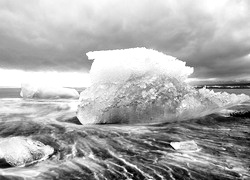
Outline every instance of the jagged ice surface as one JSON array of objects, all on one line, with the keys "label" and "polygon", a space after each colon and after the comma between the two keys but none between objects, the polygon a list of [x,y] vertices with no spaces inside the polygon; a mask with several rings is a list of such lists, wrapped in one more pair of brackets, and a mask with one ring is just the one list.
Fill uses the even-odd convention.
[{"label": "jagged ice surface", "polygon": [[175,121],[179,121],[202,116],[215,112],[221,109],[244,101],[250,98],[245,95],[239,95],[224,93],[218,93],[205,89],[197,90],[185,83],[185,81],[188,77],[193,72],[193,68],[186,66],[186,63],[175,58],[150,49],[140,48],[105,51],[90,52],[86,54],[90,59],[94,59],[90,72],[92,85],[80,94],[80,104],[78,108],[77,115],[82,124],[103,123],[153,123]]},{"label": "jagged ice surface", "polygon": [[12,137],[10,138],[0,139],[0,159],[4,158],[9,165],[14,166],[21,166],[25,165],[41,160],[45,159],[54,152],[53,148],[38,141],[35,141],[28,138],[22,137]]},{"label": "jagged ice surface", "polygon": [[89,59],[94,59],[90,72],[91,80],[93,84],[110,83],[123,83],[133,76],[136,77],[148,75],[155,76],[162,76],[175,77],[178,79],[182,80],[186,79],[189,75],[193,73],[193,68],[185,66],[185,62],[178,60],[175,57],[169,56],[151,49],[141,48],[133,48],[135,49],[116,50],[102,51],[89,52],[87,55]]}]

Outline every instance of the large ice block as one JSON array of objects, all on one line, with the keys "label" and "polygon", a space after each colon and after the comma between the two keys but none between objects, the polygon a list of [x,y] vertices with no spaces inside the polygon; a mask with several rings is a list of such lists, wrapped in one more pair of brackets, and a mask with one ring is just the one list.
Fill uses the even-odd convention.
[{"label": "large ice block", "polygon": [[155,123],[184,120],[202,116],[215,112],[221,109],[241,102],[250,99],[245,95],[239,95],[224,93],[216,93],[206,89],[196,90],[184,82],[193,71],[193,68],[186,66],[184,62],[179,60],[174,57],[149,49],[141,48],[135,48],[132,49],[104,51],[90,52],[86,54],[90,59],[94,59],[90,72],[92,85],[80,94],[80,104],[78,107],[77,116],[82,124],[105,123]]}]

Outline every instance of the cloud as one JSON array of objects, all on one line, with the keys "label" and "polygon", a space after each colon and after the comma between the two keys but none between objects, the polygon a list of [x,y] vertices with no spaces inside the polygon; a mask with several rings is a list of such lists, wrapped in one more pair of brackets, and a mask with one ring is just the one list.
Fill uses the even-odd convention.
[{"label": "cloud", "polygon": [[250,65],[250,27],[250,4],[248,0],[202,0],[186,0],[182,1],[166,0],[154,1],[150,0],[126,1],[115,0],[91,1],[73,0],[42,0],[24,0],[20,1],[10,0],[1,0],[0,5],[0,67],[30,70],[88,71],[92,62],[87,60],[85,53],[89,51],[138,47],[152,48],[177,57],[185,61],[191,66],[196,67],[193,77],[210,78],[226,78],[247,76]]}]

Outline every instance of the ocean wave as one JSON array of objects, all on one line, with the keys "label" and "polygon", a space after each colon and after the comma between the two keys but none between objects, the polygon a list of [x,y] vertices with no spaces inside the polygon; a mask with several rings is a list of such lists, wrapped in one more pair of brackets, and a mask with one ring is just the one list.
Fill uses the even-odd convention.
[{"label": "ocean wave", "polygon": [[248,85],[198,85],[194,87],[199,88],[201,88],[205,87],[209,89],[250,89],[250,86]]},{"label": "ocean wave", "polygon": [[[0,179],[16,179],[20,178],[35,179],[144,179],[171,179],[172,176],[176,179],[211,179],[211,177],[219,179],[246,179],[250,177],[248,169],[249,160],[248,156],[249,152],[249,139],[246,133],[249,133],[249,120],[243,118],[225,117],[218,113],[213,114],[180,123],[164,123],[152,125],[125,125],[117,124],[95,125],[87,125],[83,126],[75,122],[75,115],[71,113],[71,117],[64,120],[53,115],[55,110],[51,107],[58,106],[58,102],[48,108],[47,103],[40,103],[39,107],[33,100],[38,111],[47,107],[47,112],[48,116],[32,117],[30,113],[19,115],[20,119],[13,122],[14,114],[9,114],[4,121],[0,121],[0,137],[4,139],[11,137],[23,137],[38,141],[54,149],[54,154],[47,159],[25,167],[10,167],[0,168]],[[195,141],[200,151],[190,152],[180,152],[171,147],[171,142],[191,141]],[[250,108],[245,103],[245,108],[239,105],[230,108],[233,110]],[[60,114],[67,114],[72,111],[67,108],[60,110]],[[32,104],[26,103],[22,105],[27,109],[33,108]],[[17,105],[12,101],[13,109]]]},{"label": "ocean wave", "polygon": [[234,111],[230,113],[230,116],[235,117],[246,118],[250,118],[250,110],[242,110],[238,111]]}]

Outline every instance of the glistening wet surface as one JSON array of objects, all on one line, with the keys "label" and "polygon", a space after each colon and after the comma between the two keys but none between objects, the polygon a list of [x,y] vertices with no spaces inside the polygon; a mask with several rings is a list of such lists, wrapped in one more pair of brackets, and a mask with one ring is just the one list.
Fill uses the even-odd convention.
[{"label": "glistening wet surface", "polygon": [[[34,164],[22,167],[1,167],[0,172],[0,179],[85,179],[89,180],[94,179],[209,179],[250,179],[250,119],[247,113],[234,113],[232,117],[227,113],[214,114],[204,117],[187,121],[153,125],[98,125],[84,126],[80,124],[75,116],[74,101],[57,101],[53,102],[37,101],[25,101],[3,100],[0,104],[4,104],[5,110],[1,109],[0,118],[0,137],[3,139],[11,137],[26,137],[41,142],[54,148],[54,154],[47,159]],[[187,141],[194,140],[197,144],[199,149],[196,151],[182,151],[174,150],[169,143],[174,142]],[[233,111],[246,112],[250,110],[249,102],[232,108]]]}]

